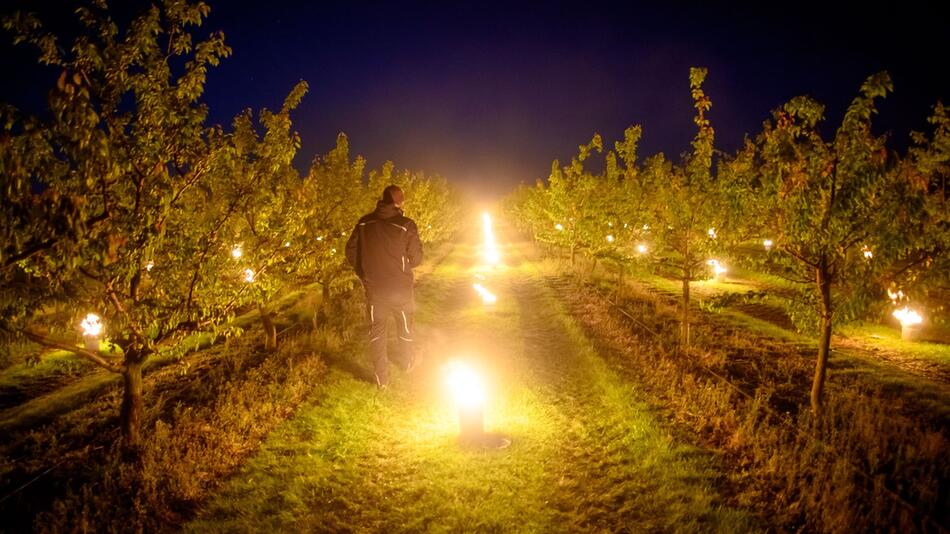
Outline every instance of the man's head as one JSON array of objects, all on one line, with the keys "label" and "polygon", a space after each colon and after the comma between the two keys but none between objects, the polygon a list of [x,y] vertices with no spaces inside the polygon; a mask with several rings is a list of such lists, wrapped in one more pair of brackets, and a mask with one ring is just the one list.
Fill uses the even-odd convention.
[{"label": "man's head", "polygon": [[405,198],[402,189],[395,185],[389,185],[384,190],[382,196],[382,202],[389,204],[393,204],[397,207],[401,208]]}]

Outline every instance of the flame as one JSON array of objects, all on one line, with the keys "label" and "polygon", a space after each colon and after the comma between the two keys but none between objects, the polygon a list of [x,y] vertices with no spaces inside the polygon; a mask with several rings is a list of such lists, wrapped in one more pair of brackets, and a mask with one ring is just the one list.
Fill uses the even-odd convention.
[{"label": "flame", "polygon": [[484,244],[483,255],[486,262],[493,265],[500,263],[500,255],[495,240],[492,228],[492,221],[491,217],[487,212],[483,212],[482,216],[483,222]]},{"label": "flame", "polygon": [[709,228],[707,232],[708,236],[713,239],[717,239],[717,233],[715,228]]},{"label": "flame", "polygon": [[893,301],[897,301],[903,299],[905,295],[904,295],[903,291],[899,290],[897,292],[893,292],[889,289],[888,288],[887,293],[889,298]]},{"label": "flame", "polygon": [[153,261],[149,261],[146,265],[146,270],[150,272],[153,268],[154,267],[154,263]]},{"label": "flame", "polygon": [[862,248],[862,252],[865,259],[872,259],[873,257],[873,253],[872,251],[869,247],[865,246]]},{"label": "flame", "polygon": [[238,259],[242,257],[243,253],[241,245],[235,245],[232,249],[231,254],[234,259]]},{"label": "flame", "polygon": [[923,319],[919,313],[906,307],[896,310],[891,314],[898,319],[902,326],[908,326],[920,324]]},{"label": "flame", "polygon": [[763,243],[764,248],[767,250],[771,249],[773,245],[773,241],[770,239],[765,239]]},{"label": "flame", "polygon": [[497,301],[497,297],[483,286],[478,283],[476,283],[472,286],[482,299],[484,304],[493,304]]},{"label": "flame", "polygon": [[89,313],[80,324],[83,329],[84,336],[91,336],[95,337],[100,335],[102,328],[101,318],[97,314]]},{"label": "flame", "polygon": [[708,264],[713,267],[713,270],[716,277],[718,277],[722,274],[727,273],[727,268],[723,265],[716,259],[712,259],[707,261]]},{"label": "flame", "polygon": [[456,404],[459,408],[474,408],[483,404],[485,400],[485,392],[480,378],[476,372],[470,367],[464,363],[457,361],[447,363],[445,368],[446,376],[446,384],[453,396]]},{"label": "flame", "polygon": [[613,235],[607,235],[606,238],[607,242],[612,243],[613,243],[615,239]]},{"label": "flame", "polygon": [[638,253],[640,254],[644,254],[646,253],[648,249],[646,245],[644,244],[638,244],[636,248]]},{"label": "flame", "polygon": [[555,229],[558,231],[563,231],[564,228],[562,224],[558,223],[555,225]]}]

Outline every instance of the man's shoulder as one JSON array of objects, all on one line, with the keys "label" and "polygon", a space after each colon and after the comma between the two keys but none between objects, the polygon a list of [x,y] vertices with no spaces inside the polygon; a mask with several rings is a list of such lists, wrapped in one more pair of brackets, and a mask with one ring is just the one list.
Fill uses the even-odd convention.
[{"label": "man's shoulder", "polygon": [[368,213],[364,215],[358,220],[358,224],[362,224],[370,221],[377,220],[376,214],[375,211]]},{"label": "man's shoulder", "polygon": [[399,223],[400,225],[410,229],[417,229],[417,226],[414,220],[408,217],[404,216],[399,216]]}]

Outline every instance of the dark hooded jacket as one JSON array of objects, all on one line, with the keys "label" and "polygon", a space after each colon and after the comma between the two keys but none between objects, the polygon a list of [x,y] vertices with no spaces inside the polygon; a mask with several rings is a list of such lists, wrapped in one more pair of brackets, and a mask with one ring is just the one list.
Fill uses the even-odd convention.
[{"label": "dark hooded jacket", "polygon": [[385,301],[395,304],[412,303],[413,275],[412,270],[422,262],[422,248],[416,223],[403,215],[402,211],[393,204],[378,201],[376,209],[359,220],[346,245],[346,257],[351,266],[362,281],[369,301]]}]

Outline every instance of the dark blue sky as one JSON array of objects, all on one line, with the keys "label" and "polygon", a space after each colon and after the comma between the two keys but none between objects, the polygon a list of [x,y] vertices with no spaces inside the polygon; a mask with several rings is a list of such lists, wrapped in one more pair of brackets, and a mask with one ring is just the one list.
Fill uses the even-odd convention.
[{"label": "dark blue sky", "polygon": [[[244,107],[277,107],[296,80],[307,79],[312,89],[294,118],[304,141],[298,165],[305,169],[313,155],[331,149],[337,131],[347,132],[354,150],[367,157],[372,168],[391,158],[398,165],[442,174],[456,183],[500,193],[520,182],[546,176],[553,158],[568,159],[596,130],[614,141],[630,123],[644,125],[643,155],[659,151],[674,155],[687,148],[694,129],[687,77],[690,65],[710,67],[707,90],[714,103],[712,117],[721,149],[735,149],[745,133],[755,134],[771,109],[798,94],[810,94],[829,106],[829,119],[836,121],[866,76],[884,68],[892,73],[897,88],[882,110],[880,129],[894,131],[896,146],[905,145],[908,130],[923,128],[933,102],[950,100],[946,34],[950,19],[935,3],[904,2],[873,8],[870,2],[847,4],[796,2],[709,5],[648,3],[437,3],[388,4],[211,0],[212,14],[198,34],[222,29],[235,54],[210,73],[207,95],[215,121],[225,122]],[[17,77],[0,94],[1,99],[14,100],[28,92],[26,77]]]}]

